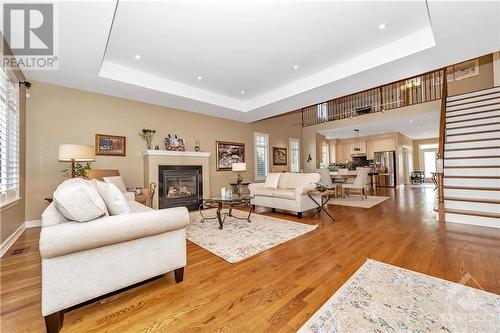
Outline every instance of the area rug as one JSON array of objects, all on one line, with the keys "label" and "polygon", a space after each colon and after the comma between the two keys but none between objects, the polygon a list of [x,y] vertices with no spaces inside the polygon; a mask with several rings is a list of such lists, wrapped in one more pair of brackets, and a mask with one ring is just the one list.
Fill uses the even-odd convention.
[{"label": "area rug", "polygon": [[352,193],[349,197],[332,199],[327,203],[336,205],[356,207],[363,208],[370,208],[390,198],[389,197],[377,196],[369,196],[365,199],[361,200],[361,196]]},{"label": "area rug", "polygon": [[368,260],[302,327],[299,332],[428,332],[466,332],[471,333],[500,332],[500,296],[480,290],[372,260]]},{"label": "area rug", "polygon": [[[190,213],[190,221],[187,227],[187,239],[231,263],[235,263],[245,259],[316,229],[317,225],[311,225],[289,221],[257,214],[252,214],[250,224],[246,221],[227,217],[222,230],[218,229],[218,223],[217,219],[206,220],[202,224],[200,213],[197,211]],[[203,210],[204,216],[215,216],[216,209]],[[233,210],[234,215],[241,217],[246,217],[247,212]]]}]

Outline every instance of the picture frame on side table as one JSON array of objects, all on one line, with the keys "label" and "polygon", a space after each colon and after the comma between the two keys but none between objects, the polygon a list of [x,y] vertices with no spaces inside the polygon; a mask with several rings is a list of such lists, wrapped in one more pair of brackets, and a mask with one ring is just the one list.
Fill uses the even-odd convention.
[{"label": "picture frame on side table", "polygon": [[287,164],[287,148],[273,147],[272,154],[273,152],[273,165],[276,166],[286,166]]},{"label": "picture frame on side table", "polygon": [[118,156],[122,157],[126,156],[126,137],[124,136],[109,135],[103,134],[95,134],[95,156]]},{"label": "picture frame on side table", "polygon": [[232,163],[245,163],[245,144],[243,143],[228,142],[222,141],[216,141],[216,148],[217,166],[216,171],[232,171]]}]

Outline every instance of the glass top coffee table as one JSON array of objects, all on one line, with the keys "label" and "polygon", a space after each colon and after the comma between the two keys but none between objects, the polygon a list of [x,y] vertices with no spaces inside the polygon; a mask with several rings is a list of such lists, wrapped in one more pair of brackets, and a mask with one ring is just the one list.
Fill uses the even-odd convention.
[{"label": "glass top coffee table", "polygon": [[[199,208],[200,213],[201,217],[201,222],[211,219],[217,219],[219,223],[219,229],[223,229],[223,225],[227,216],[236,219],[245,220],[251,222],[250,217],[253,209],[250,200],[254,197],[250,195],[233,195],[229,198],[225,198],[218,196],[208,197],[202,198],[202,203]],[[242,208],[240,207],[249,208],[248,216],[244,217],[238,217],[233,214],[233,208]],[[213,208],[217,208],[216,212],[216,216],[205,216],[202,209]],[[224,213],[223,209],[228,211]]]}]

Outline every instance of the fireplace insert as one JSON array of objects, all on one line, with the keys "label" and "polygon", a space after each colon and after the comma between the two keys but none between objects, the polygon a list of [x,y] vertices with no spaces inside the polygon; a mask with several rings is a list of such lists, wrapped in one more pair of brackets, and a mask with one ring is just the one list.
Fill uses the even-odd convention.
[{"label": "fireplace insert", "polygon": [[169,165],[167,166],[159,166],[159,204],[158,206],[160,209],[174,207],[185,206],[189,209],[197,209],[201,203],[200,199],[202,196],[202,166],[181,166]]}]

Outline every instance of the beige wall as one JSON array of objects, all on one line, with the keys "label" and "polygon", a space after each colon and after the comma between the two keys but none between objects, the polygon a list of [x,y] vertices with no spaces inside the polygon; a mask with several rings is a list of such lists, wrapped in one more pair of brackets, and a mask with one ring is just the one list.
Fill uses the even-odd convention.
[{"label": "beige wall", "polygon": [[490,55],[483,56],[479,58],[479,75],[460,80],[448,82],[448,95],[452,96],[469,92],[488,88],[493,87],[494,83],[494,77],[493,58],[492,54],[488,54]]},{"label": "beige wall", "polygon": [[127,136],[127,157],[111,157],[97,156],[93,168],[99,169],[108,168],[119,169],[127,186],[143,186],[143,160],[142,153],[145,148],[145,144],[138,134],[142,128],[151,128],[157,131],[153,144],[159,144],[163,149],[162,138],[169,134],[176,134],[187,142],[187,150],[193,150],[195,141],[200,140],[202,151],[211,152],[210,163],[210,192],[218,193],[220,187],[227,187],[229,181],[234,180],[236,175],[229,171],[216,171],[215,141],[219,140],[245,143],[247,170],[243,175],[245,179],[253,180],[254,174],[253,131],[269,132],[271,145],[288,147],[288,136],[301,138],[301,125],[291,125],[301,118],[298,114],[285,116],[285,121],[273,118],[250,124],[137,102],[58,86],[40,82],[34,82],[30,91],[31,97],[28,101],[27,130],[27,192],[26,215],[27,220],[38,219],[46,205],[44,198],[51,195],[56,186],[65,179],[59,171],[69,166],[65,163],[58,162],[58,145],[65,143],[88,144],[94,145],[95,133]]},{"label": "beige wall", "polygon": [[[281,116],[270,118],[260,121],[255,122],[251,124],[252,131],[261,132],[269,134],[270,155],[270,163],[269,170],[273,172],[281,172],[290,170],[290,155],[289,138],[295,138],[302,141],[302,116],[301,112],[293,112]],[[272,163],[272,147],[287,148],[287,152],[288,162],[286,166],[274,166]],[[300,162],[302,158],[300,155],[299,160]],[[299,170],[303,167],[299,166]]]},{"label": "beige wall", "polygon": [[[3,208],[0,212],[0,243],[3,243],[21,224],[25,222],[25,183],[26,185],[25,179],[26,161],[25,157],[26,135],[26,100],[25,95],[26,91],[24,85],[22,85],[19,90],[20,122],[20,195],[21,199],[14,204]],[[24,82],[25,78],[21,70],[15,70],[13,71],[8,71],[8,75],[13,79]],[[3,35],[0,32],[0,39],[3,44],[4,49],[2,51],[6,53],[6,54],[11,53],[6,43],[4,43]]]}]

